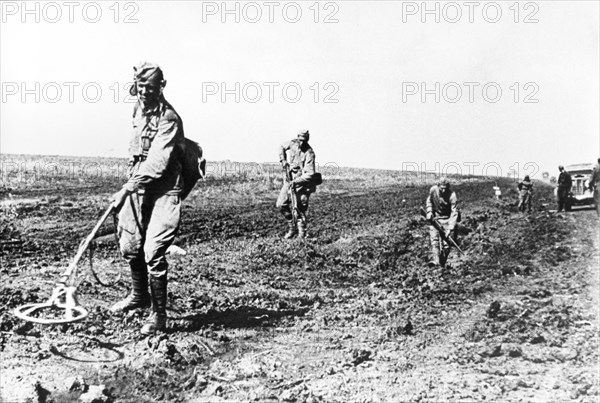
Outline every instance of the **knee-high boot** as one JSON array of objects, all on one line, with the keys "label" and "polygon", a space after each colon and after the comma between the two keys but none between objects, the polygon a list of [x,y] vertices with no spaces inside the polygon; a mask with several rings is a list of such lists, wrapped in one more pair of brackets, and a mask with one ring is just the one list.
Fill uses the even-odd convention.
[{"label": "knee-high boot", "polygon": [[132,262],[130,264],[132,283],[131,293],[124,299],[114,304],[111,308],[111,312],[124,312],[138,308],[149,308],[151,304],[151,300],[148,291],[148,274],[145,265],[139,265]]},{"label": "knee-high boot", "polygon": [[152,301],[152,313],[142,328],[141,333],[145,335],[150,335],[163,330],[166,328],[166,324],[167,316],[166,312],[167,298],[167,279],[165,275],[161,277],[151,277],[150,282]]}]

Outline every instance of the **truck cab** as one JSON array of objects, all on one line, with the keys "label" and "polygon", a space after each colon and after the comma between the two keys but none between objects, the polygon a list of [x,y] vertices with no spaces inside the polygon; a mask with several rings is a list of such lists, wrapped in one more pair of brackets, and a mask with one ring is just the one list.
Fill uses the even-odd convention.
[{"label": "truck cab", "polygon": [[590,188],[590,182],[591,176],[594,166],[593,164],[574,164],[565,167],[565,170],[571,175],[572,181],[572,186],[568,196],[567,202],[565,208],[568,212],[572,206],[579,206],[594,205],[593,192]]}]

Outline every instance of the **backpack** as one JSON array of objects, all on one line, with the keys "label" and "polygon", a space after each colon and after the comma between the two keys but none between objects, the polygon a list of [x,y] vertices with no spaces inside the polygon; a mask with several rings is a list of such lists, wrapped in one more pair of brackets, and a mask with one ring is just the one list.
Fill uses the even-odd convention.
[{"label": "backpack", "polygon": [[206,161],[203,157],[203,152],[199,144],[185,137],[182,146],[182,174],[184,185],[180,196],[183,201],[189,194],[194,187],[199,178],[205,178],[206,166]]}]

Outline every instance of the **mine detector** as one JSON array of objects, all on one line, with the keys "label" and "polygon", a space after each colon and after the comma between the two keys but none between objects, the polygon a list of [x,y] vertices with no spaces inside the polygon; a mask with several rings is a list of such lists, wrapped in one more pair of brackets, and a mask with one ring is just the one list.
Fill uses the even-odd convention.
[{"label": "mine detector", "polygon": [[[87,317],[88,311],[77,302],[75,281],[78,264],[92,243],[98,232],[109,216],[113,216],[115,231],[115,238],[117,238],[117,215],[119,208],[112,202],[89,234],[80,244],[73,260],[59,279],[50,298],[45,302],[22,305],[14,310],[14,315],[23,320],[41,324],[62,324],[80,321]],[[182,201],[186,198],[194,187],[198,179],[204,178],[206,174],[206,160],[203,156],[203,151],[199,144],[185,137],[183,147],[182,162],[182,175],[184,179],[184,187],[180,196]],[[103,283],[94,271],[91,265],[91,251],[90,253],[90,268],[94,277],[99,284],[106,286],[113,285]],[[121,276],[120,272],[113,283],[119,282]],[[120,243],[116,239],[117,246]]]},{"label": "mine detector", "polygon": [[[427,219],[427,214],[425,210],[421,206],[420,213],[426,220],[428,222],[437,230],[440,235],[441,240],[445,242],[449,245],[457,249],[460,254],[464,256],[464,253],[455,241],[451,237],[447,236],[446,232],[442,226],[436,218]],[[456,229],[458,233],[468,233],[471,231],[465,227],[460,226],[460,230],[458,224]]]},{"label": "mine detector", "polygon": [[[77,265],[86,251],[90,246],[98,231],[111,214],[116,218],[117,209],[112,203],[103,214],[90,233],[80,244],[75,257],[65,271],[60,277],[50,297],[46,302],[29,304],[18,307],[14,311],[15,316],[26,321],[42,324],[60,324],[80,321],[87,317],[88,313],[86,309],[78,303],[76,295],[76,286],[74,285],[77,271]],[[97,277],[95,273],[92,271],[97,280],[102,283]]]}]

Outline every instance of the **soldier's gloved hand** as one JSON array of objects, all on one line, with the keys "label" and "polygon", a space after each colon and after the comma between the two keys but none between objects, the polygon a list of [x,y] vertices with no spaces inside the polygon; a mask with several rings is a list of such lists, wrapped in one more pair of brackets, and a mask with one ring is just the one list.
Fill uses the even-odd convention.
[{"label": "soldier's gloved hand", "polygon": [[432,221],[433,216],[432,212],[427,212],[426,217],[426,219],[430,221],[431,219]]},{"label": "soldier's gloved hand", "polygon": [[288,186],[290,187],[288,188],[294,189],[296,184],[294,181],[290,181]]}]

